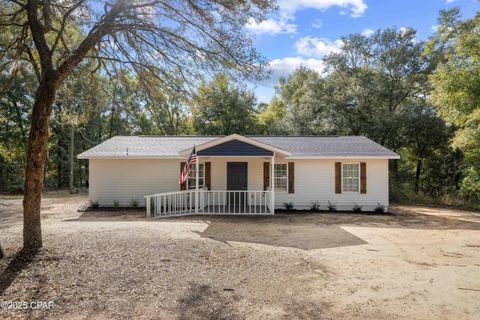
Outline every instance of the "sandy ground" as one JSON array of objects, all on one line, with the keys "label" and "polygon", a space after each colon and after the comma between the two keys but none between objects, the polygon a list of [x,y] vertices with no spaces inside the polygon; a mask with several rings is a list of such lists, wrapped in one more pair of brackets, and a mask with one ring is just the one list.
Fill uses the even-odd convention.
[{"label": "sandy ground", "polygon": [[0,310],[0,318],[65,319],[332,319],[480,319],[480,213],[450,209],[410,206],[392,206],[393,215],[372,215],[348,213],[279,215],[272,217],[189,217],[160,220],[145,219],[142,212],[76,212],[87,201],[84,195],[48,195],[43,202],[44,250],[30,255],[18,253],[21,246],[21,199],[17,197],[0,197],[0,241],[8,257],[0,261],[0,302],[39,301],[54,302],[54,309]]}]

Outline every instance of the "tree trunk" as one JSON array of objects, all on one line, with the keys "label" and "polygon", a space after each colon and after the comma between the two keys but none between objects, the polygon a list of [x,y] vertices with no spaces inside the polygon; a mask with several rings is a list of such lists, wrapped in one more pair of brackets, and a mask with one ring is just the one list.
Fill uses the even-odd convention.
[{"label": "tree trunk", "polygon": [[1,244],[0,245],[0,258],[1,260],[4,256],[4,254]]},{"label": "tree trunk", "polygon": [[109,137],[110,139],[113,135],[114,119],[114,118],[116,110],[116,87],[114,86],[113,90],[112,101],[111,112],[109,133]]},{"label": "tree trunk", "polygon": [[75,135],[75,127],[73,123],[71,125],[70,136],[69,157],[70,166],[69,167],[69,189],[70,193],[74,193],[74,164],[75,166],[74,157],[74,149],[75,143],[74,139]]},{"label": "tree trunk", "polygon": [[414,188],[415,194],[418,194],[419,190],[419,181],[421,172],[422,160],[420,157],[417,162],[416,173],[415,179],[415,183]]},{"label": "tree trunk", "polygon": [[23,204],[24,222],[23,234],[24,240],[24,248],[31,249],[40,248],[42,245],[41,222],[40,218],[41,198],[44,175],[44,170],[48,149],[49,123],[49,119],[54,101],[57,88],[56,80],[52,74],[46,74],[37,91],[36,94],[32,112],[32,122],[27,145],[26,156],[26,163]]}]

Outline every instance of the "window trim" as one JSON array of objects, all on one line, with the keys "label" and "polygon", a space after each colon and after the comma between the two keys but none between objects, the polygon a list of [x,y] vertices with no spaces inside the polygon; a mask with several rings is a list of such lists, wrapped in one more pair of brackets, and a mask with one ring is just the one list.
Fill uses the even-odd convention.
[{"label": "window trim", "polygon": [[[274,163],[274,168],[273,185],[275,186],[275,190],[273,191],[280,193],[288,193],[289,191],[289,185],[288,181],[289,177],[288,163]],[[286,190],[284,190],[278,191],[276,187],[276,173],[275,166],[277,166],[278,165],[285,165],[286,167]]]},{"label": "window trim", "polygon": [[[195,190],[196,188],[195,176],[193,177],[187,176],[186,185],[186,190]],[[202,187],[199,182],[199,189],[201,189],[205,187],[205,163],[200,163],[198,164],[203,166],[202,174],[199,174],[199,180],[202,180],[204,185]],[[193,188],[190,189],[189,187],[189,183],[190,179],[193,179],[194,183]],[[191,166],[189,174],[192,172],[192,168]],[[197,163],[193,163],[195,164],[191,164],[196,166]]]},{"label": "window trim", "polygon": [[[342,193],[353,194],[360,194],[360,187],[361,182],[360,181],[361,173],[360,162],[341,162],[341,189]],[[358,191],[345,191],[344,188],[344,165],[357,165],[358,167]]]}]

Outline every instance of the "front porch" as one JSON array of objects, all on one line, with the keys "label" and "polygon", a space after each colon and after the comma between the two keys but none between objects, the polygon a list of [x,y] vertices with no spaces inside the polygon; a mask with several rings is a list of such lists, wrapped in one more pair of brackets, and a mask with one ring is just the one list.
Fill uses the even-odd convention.
[{"label": "front porch", "polygon": [[216,215],[214,214],[229,215],[268,215],[274,213],[272,191],[235,191],[231,190],[215,191],[203,190],[190,190],[157,194],[146,196],[146,211],[147,217],[162,217],[186,215],[199,214]]},{"label": "front porch", "polygon": [[[179,187],[180,191],[161,193],[145,196],[147,216],[154,217],[195,214],[256,215],[266,215],[274,213],[275,196],[275,162],[288,155],[286,151],[269,146],[252,139],[234,135],[197,146],[197,161],[191,167],[187,181]],[[183,152],[185,160],[192,149],[188,149]],[[180,171],[183,170],[184,161],[180,165]]]}]

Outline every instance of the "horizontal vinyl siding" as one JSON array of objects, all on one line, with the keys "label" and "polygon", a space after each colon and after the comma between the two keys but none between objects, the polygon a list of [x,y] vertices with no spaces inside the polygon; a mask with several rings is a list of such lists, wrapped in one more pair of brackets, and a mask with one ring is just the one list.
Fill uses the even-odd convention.
[{"label": "horizontal vinyl siding", "polygon": [[180,190],[178,182],[180,170],[180,160],[90,160],[90,170],[89,174],[90,180],[89,197],[90,201],[98,202],[100,206],[112,206],[114,201],[119,201],[120,206],[129,206],[133,198],[140,202],[141,206],[145,205],[144,196],[156,193],[176,191]]},{"label": "horizontal vinyl siding", "polygon": [[[371,211],[377,206],[377,202],[388,207],[388,160],[338,160],[295,160],[295,194],[281,193],[276,193],[276,208],[282,208],[285,202],[292,202],[295,208],[302,209],[306,209],[310,208],[313,202],[318,201],[322,209],[327,209],[328,201],[337,206],[337,210],[351,210],[355,203],[362,206],[364,211]],[[367,162],[367,194],[353,193],[347,193],[335,194],[335,162],[352,163]],[[287,163],[282,160],[275,163]]]},{"label": "horizontal vinyl siding", "polygon": [[272,156],[273,152],[256,146],[251,144],[236,140],[231,140],[211,147],[203,150],[198,151],[198,156]]},{"label": "horizontal vinyl siding", "polygon": [[[276,208],[282,208],[284,202],[292,202],[295,208],[301,209],[310,208],[313,201],[318,201],[322,209],[326,209],[328,201],[336,205],[338,210],[351,210],[355,202],[362,206],[365,211],[374,209],[379,203],[388,207],[388,160],[364,160],[367,164],[367,194],[353,193],[335,194],[335,162],[354,162],[350,160],[295,160],[295,194],[277,192],[275,196]],[[136,199],[144,206],[144,196],[156,193],[178,191],[179,187],[180,160],[132,160],[128,159],[116,160],[96,160],[90,159],[90,184],[89,197],[91,201],[98,202],[100,206],[112,206],[115,199],[119,202],[120,206],[129,206],[132,199]],[[237,157],[212,157],[204,159],[200,158],[202,164],[205,160],[211,162],[211,178],[212,190],[226,190],[227,176],[227,162],[248,162],[248,190],[263,190],[263,162],[270,162],[270,157],[247,158]],[[287,161],[276,159],[275,163],[287,163]]]}]

